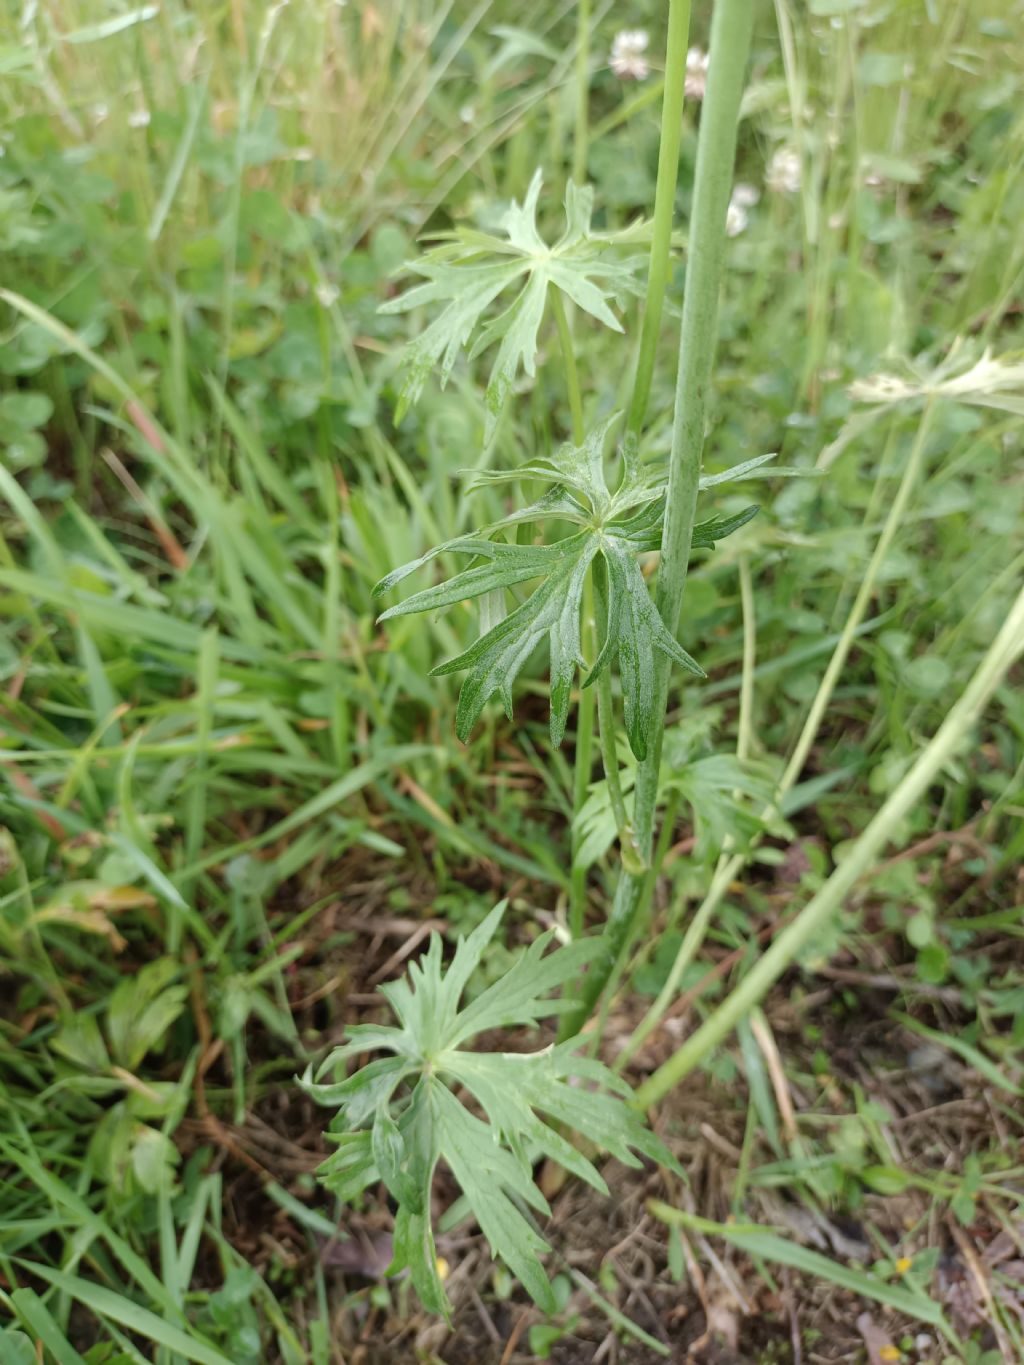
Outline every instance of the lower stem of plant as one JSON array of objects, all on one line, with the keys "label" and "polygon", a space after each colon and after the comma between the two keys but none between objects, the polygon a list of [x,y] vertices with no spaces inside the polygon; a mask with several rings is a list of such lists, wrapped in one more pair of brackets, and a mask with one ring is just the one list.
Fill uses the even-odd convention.
[{"label": "lower stem of plant", "polygon": [[[678,625],[690,555],[704,439],[705,414],[717,328],[717,312],[725,244],[725,219],[732,178],[740,104],[752,29],[753,0],[716,0],[712,21],[708,80],[699,135],[689,253],[686,275],[666,509],[656,595],[657,608],[667,628],[674,633]],[[579,1006],[563,1019],[563,1037],[578,1031],[596,1006],[631,941],[646,919],[651,896],[645,894],[652,853],[670,668],[668,659],[658,654],[653,677],[653,722],[648,751],[638,767],[632,822],[640,867],[633,871],[623,864],[612,908],[602,936],[605,952],[592,965],[583,983]]]},{"label": "lower stem of plant", "polygon": [[[573,800],[572,804],[573,822],[570,839],[572,864],[570,876],[569,927],[574,938],[582,934],[585,926],[586,886],[586,869],[580,865],[579,854],[581,837],[578,825],[580,811],[587,798],[592,770],[596,704],[593,689],[582,689],[577,714],[577,738],[574,765]],[[550,301],[560,341],[571,420],[573,442],[581,446],[585,437],[582,396],[572,334],[562,294],[557,288],[550,288]],[[585,659],[594,659],[594,589],[592,577],[588,575],[584,595],[581,643]]]},{"label": "lower stem of plant", "polygon": [[[574,761],[573,824],[571,835],[572,868],[570,879],[569,929],[574,940],[583,933],[585,925],[586,891],[587,869],[580,865],[579,854],[582,839],[578,824],[579,814],[587,798],[593,763],[593,743],[595,724],[595,695],[593,689],[582,689],[577,714],[577,741]],[[588,609],[585,595],[584,612]]]},{"label": "lower stem of plant", "polygon": [[[616,720],[610,668],[604,668],[597,682],[598,722],[602,763],[623,858],[628,860],[632,853],[632,835],[621,784],[616,739]],[[595,596],[599,622],[606,622],[608,610],[606,575],[603,571],[603,565],[599,560],[593,567]]]},{"label": "lower stem of plant", "polygon": [[[774,793],[773,801],[759,815],[762,822],[771,818],[800,777],[807,758],[816,739],[836,685],[873,596],[881,570],[921,474],[932,413],[930,404],[922,415],[907,463],[888,515],[831,658],[817,690],[790,759]],[[623,1068],[650,1035],[670,1008],[685,972],[699,952],[712,919],[730,887],[759,841],[755,838],[747,851],[735,853],[726,847],[706,894],[689,924],[667,978],[658,995],[617,1059],[617,1067]],[[748,757],[751,700],[748,694],[753,678],[752,660],[747,659],[753,643],[746,638],[753,619],[749,566],[740,572],[744,604],[744,667],[738,758]],[[866,522],[873,520],[870,506]]]}]

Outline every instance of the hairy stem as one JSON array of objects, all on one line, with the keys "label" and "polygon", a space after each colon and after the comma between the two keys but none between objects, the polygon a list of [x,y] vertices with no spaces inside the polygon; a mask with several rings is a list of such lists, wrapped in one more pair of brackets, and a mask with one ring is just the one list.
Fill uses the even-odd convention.
[{"label": "hairy stem", "polygon": [[663,305],[670,269],[670,249],[681,140],[687,49],[691,7],[690,0],[670,0],[666,49],[666,67],[653,226],[646,293],[635,382],[627,419],[627,432],[638,439],[644,423],[653,377]]},{"label": "hairy stem", "polygon": [[[657,578],[656,604],[667,629],[674,634],[679,622],[690,556],[703,447],[707,399],[717,334],[717,314],[725,244],[725,222],[732,181],[740,106],[752,28],[753,0],[717,0],[712,21],[708,80],[700,127],[675,400],[670,468],[660,566]],[[656,657],[654,713],[657,719],[649,752],[638,773],[634,819],[642,849],[651,843],[671,663],[659,653]]]},{"label": "hairy stem", "polygon": [[[668,629],[674,633],[678,625],[690,554],[703,445],[706,405],[717,330],[717,310],[725,242],[725,219],[732,178],[741,97],[752,29],[753,0],[717,0],[712,19],[708,80],[699,133],[694,196],[685,287],[665,523],[655,602]],[[583,985],[580,1008],[563,1018],[566,1037],[582,1025],[603,991],[626,944],[640,928],[649,900],[643,896],[644,874],[623,869],[604,936],[606,953],[592,965]],[[638,768],[633,823],[639,855],[646,863],[650,861],[668,689],[669,661],[659,654],[655,665],[653,725],[648,754]]]},{"label": "hairy stem", "polygon": [[925,793],[945,764],[957,753],[986,704],[1015,662],[1024,654],[1024,591],[1022,587],[1001,629],[969,683],[934,736],[822,888],[780,934],[738,986],[668,1061],[636,1092],[637,1103],[645,1107],[658,1102],[693,1069],[731,1032],[818,934],[823,932],[860,878],[871,868],[895,831]]}]

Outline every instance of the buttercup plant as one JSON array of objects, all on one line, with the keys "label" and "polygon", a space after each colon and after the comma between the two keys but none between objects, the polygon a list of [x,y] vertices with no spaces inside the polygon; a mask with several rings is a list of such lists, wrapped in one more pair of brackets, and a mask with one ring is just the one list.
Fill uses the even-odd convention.
[{"label": "buttercup plant", "polygon": [[[576,748],[576,810],[582,809],[590,780],[591,687],[597,692],[603,760],[622,852],[620,891],[604,935],[583,940],[583,899],[573,897],[570,945],[543,959],[543,939],[503,979],[460,1013],[458,1001],[497,922],[498,910],[458,949],[444,976],[438,937],[405,982],[384,988],[402,1029],[363,1029],[325,1062],[323,1073],[374,1047],[393,1054],[332,1085],[314,1085],[317,1099],[341,1106],[338,1149],[323,1173],[338,1193],[350,1198],[381,1178],[397,1202],[395,1268],[408,1267],[424,1304],[443,1313],[447,1303],[436,1273],[429,1191],[438,1159],[447,1160],[491,1246],[541,1303],[548,1291],[536,1257],[544,1245],[524,1209],[545,1207],[529,1173],[529,1162],[545,1152],[592,1184],[597,1173],[564,1138],[539,1119],[537,1110],[624,1158],[632,1149],[670,1160],[624,1105],[609,1071],[579,1057],[575,1035],[600,996],[643,907],[650,866],[670,667],[701,677],[702,669],[676,637],[689,556],[744,526],[758,509],[696,521],[705,410],[740,98],[751,30],[752,0],[720,0],[714,10],[708,78],[700,131],[672,444],[667,472],[643,462],[640,449],[669,268],[690,6],[675,0],[670,8],[661,151],[653,222],[613,234],[591,231],[592,190],[570,182],[565,193],[566,231],[549,247],[535,226],[543,181],[537,172],[522,203],[504,213],[501,237],[460,228],[410,267],[424,281],[384,307],[391,312],[439,303],[443,310],[408,348],[397,419],[415,402],[435,364],[444,384],[462,350],[473,356],[497,346],[485,395],[487,441],[491,438],[520,373],[532,378],[544,314],[550,310],[558,334],[572,422],[571,440],[513,470],[487,471],[477,483],[533,480],[552,485],[541,498],[390,573],[374,590],[381,596],[444,553],[470,559],[467,569],[388,608],[381,619],[483,599],[490,622],[473,645],[434,672],[466,671],[455,721],[464,740],[495,693],[511,716],[515,677],[545,636],[550,644],[550,730],[553,745],[563,740],[578,670],[583,674]],[[629,248],[650,241],[646,299],[635,383],[614,478],[606,475],[605,452],[619,415],[585,430],[582,397],[565,298],[608,328],[624,330],[613,308],[639,292],[640,258]],[[559,1046],[526,1057],[464,1053],[456,1046],[485,1027],[522,1023],[557,1011],[563,1019]],[[611,671],[618,670],[626,735],[637,764],[630,817],[620,777]],[[555,520],[573,529],[554,543],[507,541],[504,532]],[[652,598],[640,560],[660,551],[657,591]],[[480,1120],[456,1100],[450,1086],[463,1086],[482,1107]],[[743,463],[731,477],[757,474],[768,456]],[[521,604],[507,607],[512,588],[537,584]],[[541,998],[561,984],[568,995],[556,1002]],[[567,993],[587,967],[581,997]],[[586,127],[578,122],[576,170]]]},{"label": "buttercup plant", "polygon": [[[550,992],[570,982],[593,956],[598,943],[586,939],[546,953],[554,931],[540,937],[501,979],[463,1006],[462,996],[505,911],[502,903],[457,947],[447,972],[442,967],[440,936],[433,935],[427,952],[404,979],[381,988],[399,1022],[398,1026],[367,1025],[351,1028],[349,1041],[326,1058],[322,1072],[370,1050],[388,1053],[338,1084],[306,1084],[320,1103],[338,1105],[344,1127],[337,1137],[337,1149],[320,1170],[323,1179],[341,1198],[350,1199],[381,1179],[397,1202],[393,1270],[408,1269],[421,1300],[430,1310],[447,1314],[450,1307],[439,1273],[431,1220],[431,1189],[437,1163],[443,1156],[492,1249],[518,1277],[538,1303],[553,1312],[555,1301],[538,1256],[549,1249],[524,1210],[549,1213],[546,1199],[532,1181],[531,1162],[547,1157],[607,1195],[607,1187],[592,1162],[559,1133],[552,1123],[571,1129],[628,1165],[637,1166],[636,1150],[672,1166],[674,1160],[622,1097],[630,1092],[601,1063],[579,1056],[573,1043],[526,1054],[471,1052],[463,1044],[487,1030],[531,1023],[565,1009],[567,1001],[550,998]],[[462,1088],[479,1106],[486,1120],[476,1117],[455,1095]]]},{"label": "buttercup plant", "polygon": [[[550,934],[536,941],[505,977],[460,1008],[474,968],[499,923],[500,907],[457,949],[445,974],[437,935],[407,980],[383,988],[401,1026],[357,1029],[307,1082],[318,1101],[339,1106],[337,1149],[321,1172],[335,1192],[349,1199],[381,1180],[397,1203],[394,1269],[407,1268],[426,1307],[447,1312],[431,1225],[431,1189],[437,1164],[445,1160],[488,1242],[540,1304],[551,1300],[539,1258],[546,1247],[528,1212],[547,1211],[530,1166],[545,1156],[601,1188],[596,1169],[569,1141],[573,1132],[627,1161],[638,1152],[670,1165],[669,1153],[643,1128],[634,1106],[656,1103],[735,1028],[836,913],[902,818],[960,743],[1024,646],[1024,593],[950,715],[839,866],[700,1028],[632,1096],[621,1080],[582,1053],[581,1030],[609,995],[650,912],[651,891],[681,800],[698,809],[698,837],[721,854],[709,891],[690,923],[664,989],[622,1054],[622,1065],[664,1014],[731,880],[801,773],[923,455],[928,408],[903,483],[786,770],[775,784],[749,766],[749,694],[741,699],[741,741],[736,760],[662,764],[672,665],[700,679],[699,642],[677,640],[691,555],[745,526],[757,507],[697,520],[698,495],[722,483],[782,472],[763,454],[709,479],[701,468],[740,106],[752,31],[752,0],[715,0],[698,135],[670,454],[666,470],[644,461],[643,439],[669,271],[684,92],[694,85],[693,58],[688,59],[689,0],[672,0],[669,11],[659,166],[653,220],[614,234],[592,231],[593,192],[578,183],[586,158],[585,85],[577,104],[575,179],[565,190],[566,231],[550,246],[536,227],[543,181],[535,174],[524,201],[504,213],[501,237],[460,228],[409,268],[424,281],[385,306],[391,313],[439,303],[441,312],[408,348],[397,418],[415,402],[435,365],[444,384],[462,351],[471,358],[497,346],[485,395],[485,442],[490,442],[521,376],[533,378],[541,331],[549,314],[557,335],[571,421],[570,439],[517,467],[478,472],[475,485],[527,481],[549,485],[542,497],[389,573],[374,589],[381,598],[443,554],[469,561],[457,574],[387,607],[380,620],[479,601],[481,634],[465,651],[435,667],[435,674],[465,673],[456,714],[456,733],[466,740],[491,697],[498,697],[511,718],[518,673],[545,638],[550,650],[550,738],[556,747],[565,736],[577,682],[572,876],[567,945],[545,956]],[[587,429],[567,299],[591,319],[623,332],[619,310],[640,291],[638,243],[650,243],[635,379],[625,415],[605,416]],[[557,1043],[529,1054],[473,1053],[462,1046],[480,1032],[559,1016]],[[618,837],[620,865],[611,912],[600,932],[585,938],[585,871]],[[372,1049],[389,1055],[332,1084],[321,1077]],[[590,794],[595,708],[605,780]],[[926,392],[920,388],[866,395],[881,406]],[[626,745],[620,749],[613,672],[617,672]],[[587,52],[589,6],[580,4],[580,54]],[[745,617],[751,596],[749,563],[740,562]],[[644,573],[644,558],[658,554],[653,594]],[[571,528],[557,539],[543,536],[551,521]],[[607,448],[617,436],[619,449],[609,477]]]}]

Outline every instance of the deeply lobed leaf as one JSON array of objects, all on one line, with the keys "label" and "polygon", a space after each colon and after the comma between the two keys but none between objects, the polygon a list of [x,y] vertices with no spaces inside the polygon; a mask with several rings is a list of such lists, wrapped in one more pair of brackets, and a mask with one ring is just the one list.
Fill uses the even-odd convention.
[{"label": "deeply lobed leaf", "polygon": [[[405,349],[405,377],[395,417],[399,422],[419,396],[428,373],[439,364],[442,386],[447,382],[459,352],[468,348],[473,357],[498,345],[485,394],[487,416],[485,438],[489,439],[518,373],[534,376],[536,351],[549,287],[558,289],[584,311],[613,330],[623,330],[609,304],[627,295],[641,292],[636,279],[644,257],[622,255],[622,248],[641,240],[646,230],[640,225],[619,233],[594,233],[591,229],[593,190],[569,184],[565,198],[566,230],[552,246],[545,243],[536,228],[536,214],[543,179],[537,170],[521,206],[514,201],[501,220],[502,237],[463,228],[443,235],[438,245],[405,267],[424,281],[382,306],[382,313],[403,313],[421,306],[442,304],[442,311]],[[488,317],[492,304],[508,291],[512,301],[496,316]]]},{"label": "deeply lobed leaf", "polygon": [[[397,1026],[365,1026],[325,1060],[320,1073],[371,1049],[390,1053],[335,1084],[304,1083],[317,1102],[337,1104],[342,1131],[333,1137],[337,1149],[319,1169],[322,1180],[343,1199],[355,1199],[369,1186],[382,1180],[397,1203],[392,1271],[407,1269],[421,1300],[429,1310],[446,1314],[449,1307],[438,1269],[431,1219],[431,1192],[438,1162],[445,1161],[491,1248],[544,1308],[553,1311],[553,1296],[540,1258],[549,1250],[530,1214],[548,1215],[548,1204],[532,1179],[532,1163],[547,1156],[603,1192],[607,1187],[592,1162],[569,1142],[562,1129],[572,1129],[627,1164],[638,1165],[638,1151],[674,1167],[675,1162],[628,1103],[629,1089],[600,1063],[576,1054],[576,1040],[529,1054],[475,1053],[461,1049],[472,1037],[499,1027],[528,1024],[560,1011],[565,1003],[550,994],[575,978],[602,949],[598,940],[586,940],[549,952],[551,933],[538,937],[505,975],[464,1006],[461,997],[497,928],[505,907],[499,904],[457,948],[446,971],[437,934],[404,979],[382,988],[398,1019]],[[483,1118],[467,1109],[456,1092],[466,1092],[480,1107]]]},{"label": "deeply lobed leaf", "polygon": [[[488,596],[494,618],[468,650],[434,668],[436,676],[468,670],[456,711],[456,732],[466,742],[490,697],[498,694],[511,720],[513,683],[532,653],[547,637],[550,657],[550,734],[556,746],[564,736],[574,680],[581,661],[581,623],[587,574],[596,562],[603,562],[608,584],[602,646],[584,685],[589,687],[615,659],[621,676],[627,736],[637,758],[646,756],[653,719],[655,655],[658,651],[698,677],[703,670],[665,627],[641,572],[638,555],[660,549],[664,511],[663,481],[636,460],[635,451],[626,446],[623,475],[614,493],[605,481],[603,449],[617,416],[599,425],[579,448],[566,442],[552,455],[537,458],[515,471],[488,471],[478,483],[523,477],[556,484],[537,502],[472,535],[448,541],[388,575],[373,590],[379,596],[443,552],[481,559],[446,582],[424,590],[383,612],[380,620],[450,606],[465,600]],[[510,525],[548,519],[568,520],[581,528],[551,545],[521,545],[488,538]],[[732,516],[713,518],[694,527],[693,547],[707,549],[748,522],[758,511],[753,505]],[[539,585],[511,611],[504,611],[503,595],[519,585],[539,579]]]}]

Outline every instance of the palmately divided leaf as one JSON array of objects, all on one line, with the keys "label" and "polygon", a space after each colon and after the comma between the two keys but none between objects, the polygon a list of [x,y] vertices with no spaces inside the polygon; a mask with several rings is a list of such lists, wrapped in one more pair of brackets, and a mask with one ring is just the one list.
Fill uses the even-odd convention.
[{"label": "palmately divided leaf", "polygon": [[[628,1102],[630,1089],[600,1063],[576,1054],[576,1040],[530,1054],[472,1053],[460,1048],[474,1036],[500,1027],[529,1024],[560,1011],[567,1003],[550,995],[573,979],[602,951],[599,940],[584,940],[549,952],[553,934],[541,935],[503,976],[463,1007],[463,994],[502,918],[501,904],[457,947],[446,972],[438,935],[404,978],[381,989],[398,1017],[398,1026],[367,1026],[330,1055],[320,1072],[375,1047],[390,1053],[335,1085],[304,1084],[318,1102],[337,1103],[344,1132],[331,1135],[337,1149],[320,1168],[321,1179],[343,1199],[357,1199],[368,1186],[382,1180],[397,1203],[392,1271],[407,1270],[426,1308],[446,1315],[450,1308],[439,1274],[430,1217],[432,1187],[438,1162],[446,1162],[489,1245],[543,1307],[553,1310],[552,1292],[540,1258],[549,1250],[531,1215],[551,1212],[531,1173],[534,1161],[548,1156],[601,1191],[607,1190],[598,1170],[555,1125],[574,1130],[626,1164],[637,1165],[640,1152],[678,1169],[670,1155]],[[479,1105],[484,1117],[470,1111],[458,1096],[466,1093]],[[394,1077],[407,1082],[400,1094]]]},{"label": "palmately divided leaf", "polygon": [[608,605],[603,646],[584,685],[590,686],[610,663],[612,657],[617,656],[623,694],[625,725],[631,749],[639,760],[646,757],[653,718],[655,666],[654,655],[656,649],[700,678],[705,676],[703,670],[679,644],[666,628],[651,596],[632,548],[617,537],[609,535],[604,540],[602,549],[608,577]]},{"label": "palmately divided leaf", "polygon": [[489,470],[476,472],[468,486],[470,491],[485,485],[532,479],[554,483],[582,497],[589,508],[590,520],[595,516],[603,518],[611,511],[613,500],[606,483],[604,472],[604,451],[609,432],[619,421],[620,414],[616,413],[601,423],[586,437],[582,446],[576,447],[570,442],[563,443],[553,456],[540,456],[511,470]]},{"label": "palmately divided leaf", "polygon": [[[447,607],[476,598],[488,598],[487,622],[480,637],[464,652],[432,669],[435,676],[469,670],[459,695],[455,731],[466,742],[487,701],[497,693],[511,720],[513,683],[533,651],[547,638],[550,652],[550,734],[555,746],[563,740],[576,670],[581,662],[581,622],[586,576],[596,559],[604,562],[609,590],[602,646],[584,685],[589,685],[617,658],[621,677],[627,734],[635,756],[645,757],[652,723],[655,653],[660,652],[696,676],[704,676],[701,668],[665,627],[640,569],[637,556],[660,549],[664,512],[663,489],[627,448],[622,480],[612,493],[604,476],[604,447],[616,414],[593,430],[582,446],[562,445],[553,455],[536,459],[514,471],[487,471],[477,482],[495,483],[512,478],[536,479],[556,484],[542,499],[473,535],[448,541],[392,573],[375,586],[374,595],[382,594],[441,553],[471,556],[480,561],[440,584],[415,594],[383,613],[380,620]],[[520,545],[487,538],[510,526],[549,519],[570,521],[581,528],[552,545]],[[752,505],[735,514],[712,518],[694,527],[693,548],[709,548],[747,523],[759,510]],[[541,583],[510,611],[495,610],[495,598],[520,585],[538,579]]]},{"label": "palmately divided leaf", "polygon": [[[467,669],[471,670],[461,689],[456,714],[456,733],[465,743],[491,695],[498,691],[506,702],[507,716],[511,684],[537,646],[547,635],[550,645],[550,733],[553,746],[561,744],[567,720],[573,680],[582,660],[580,634],[584,587],[587,571],[599,547],[595,536],[587,533],[549,548],[562,552],[552,560],[547,576],[530,597],[460,655],[432,669],[433,675],[444,675]],[[459,576],[464,591],[468,575]]]},{"label": "palmately divided leaf", "polygon": [[[581,309],[614,330],[623,330],[609,303],[639,290],[636,278],[644,257],[622,255],[622,247],[641,241],[646,231],[641,224],[615,234],[591,232],[592,189],[569,184],[565,197],[566,229],[552,247],[545,243],[536,229],[536,213],[543,179],[539,171],[534,175],[522,206],[514,202],[502,218],[503,237],[464,228],[442,235],[437,246],[406,267],[424,281],[382,306],[382,313],[403,313],[424,305],[443,304],[442,311],[406,349],[406,374],[396,413],[399,422],[419,396],[428,373],[438,364],[442,386],[446,383],[459,352],[467,348],[476,329],[484,324],[469,352],[474,356],[499,344],[485,395],[487,418],[485,439],[489,439],[509,391],[521,371],[532,377],[549,286],[559,289]],[[505,291],[515,291],[512,300],[500,313],[484,322],[492,306]]]},{"label": "palmately divided leaf", "polygon": [[[763,813],[772,800],[774,785],[771,773],[759,764],[748,761],[742,763],[732,754],[689,755],[677,732],[667,731],[658,786],[658,804],[663,804],[670,790],[676,790],[690,807],[696,839],[694,856],[705,863],[718,856],[728,836],[734,848],[740,847],[765,828]],[[619,833],[606,780],[596,783],[573,824],[579,841],[577,861],[582,868],[590,867],[610,849]],[[621,789],[628,793],[634,787],[636,768],[626,755],[619,773]]]}]

